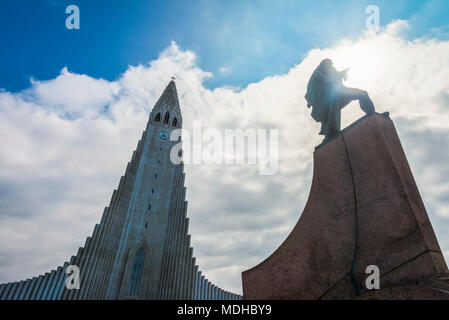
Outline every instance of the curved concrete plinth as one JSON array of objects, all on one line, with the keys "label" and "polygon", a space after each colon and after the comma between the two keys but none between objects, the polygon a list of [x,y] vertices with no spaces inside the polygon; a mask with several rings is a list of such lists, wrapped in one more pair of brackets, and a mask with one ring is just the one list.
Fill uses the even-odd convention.
[{"label": "curved concrete plinth", "polygon": [[[267,259],[255,267],[242,273],[244,299],[350,299],[364,293],[365,271],[368,265],[378,265],[381,276],[381,289],[449,273],[392,121],[388,117],[376,114],[365,117],[345,130],[335,139],[315,151],[313,181],[307,204],[296,226],[281,246]],[[374,299],[376,293],[370,292]]]}]

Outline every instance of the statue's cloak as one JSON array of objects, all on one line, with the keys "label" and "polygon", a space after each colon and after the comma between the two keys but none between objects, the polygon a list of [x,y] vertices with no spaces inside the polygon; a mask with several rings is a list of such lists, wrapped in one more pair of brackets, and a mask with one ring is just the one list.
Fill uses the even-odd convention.
[{"label": "statue's cloak", "polygon": [[321,123],[326,124],[328,120],[328,116],[332,106],[333,100],[332,94],[334,85],[333,81],[329,81],[329,77],[324,74],[319,66],[313,73],[308,83],[307,90],[305,97],[307,101],[307,106],[312,108],[312,112],[311,114],[314,120]]}]

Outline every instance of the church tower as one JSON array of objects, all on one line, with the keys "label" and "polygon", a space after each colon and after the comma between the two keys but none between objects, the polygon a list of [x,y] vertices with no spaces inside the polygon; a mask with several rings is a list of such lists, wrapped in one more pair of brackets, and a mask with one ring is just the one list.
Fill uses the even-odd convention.
[{"label": "church tower", "polygon": [[[187,233],[188,227],[188,219],[186,215],[186,209],[183,165],[174,165],[170,158],[170,152],[172,148],[178,141],[170,141],[170,135],[173,130],[181,128],[182,120],[175,82],[171,81],[157,102],[150,115],[148,123],[137,148],[132,173],[131,188],[128,195],[124,197],[126,213],[117,238],[117,248],[108,280],[105,295],[107,299],[120,299],[136,297],[140,298],[157,299],[162,298],[162,293],[170,295],[173,290],[173,283],[172,274],[176,278],[181,277],[188,280],[182,285],[189,287],[190,275],[193,271],[194,263],[190,246],[190,237]],[[171,270],[172,257],[178,258],[179,270]],[[175,298],[189,298],[183,287]],[[179,247],[176,242],[178,237],[180,241]],[[174,225],[174,221],[178,222],[180,226]],[[175,227],[178,234],[174,235]],[[176,247],[172,248],[175,243]]]},{"label": "church tower", "polygon": [[[52,300],[67,299],[71,300],[110,299],[241,299],[241,296],[225,291],[214,285],[204,277],[195,262],[188,232],[187,204],[185,200],[184,171],[183,163],[176,164],[170,159],[171,149],[180,141],[171,141],[170,136],[173,131],[182,127],[182,117],[174,79],[167,86],[151,112],[145,129],[117,189],[113,193],[109,206],[105,208],[100,223],[95,226],[92,237],[88,237],[84,246],[78,249],[78,253],[62,266],[44,275],[23,281],[0,285],[0,299],[23,300],[45,299]],[[65,283],[67,278],[66,269],[70,264],[79,267],[80,281],[80,289],[68,289]],[[177,157],[183,157],[180,150]]]}]

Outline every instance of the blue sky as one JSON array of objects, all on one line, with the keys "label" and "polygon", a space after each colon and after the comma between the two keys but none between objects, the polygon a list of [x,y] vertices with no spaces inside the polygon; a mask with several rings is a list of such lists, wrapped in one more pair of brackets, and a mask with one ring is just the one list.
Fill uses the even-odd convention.
[{"label": "blue sky", "polygon": [[[0,53],[0,87],[9,91],[17,91],[29,87],[31,77],[41,80],[54,78],[65,65],[72,72],[115,81],[129,66],[152,61],[173,39],[181,48],[191,50],[197,54],[199,67],[215,75],[204,83],[206,87],[213,88],[226,85],[242,87],[271,75],[286,73],[292,66],[300,63],[310,49],[328,47],[342,38],[356,39],[365,29],[366,7],[372,3],[380,7],[381,27],[396,19],[409,20],[412,28],[409,32],[410,37],[424,36],[449,39],[449,2],[445,0],[433,1],[411,0],[377,1],[373,0],[282,1],[206,0],[186,1],[110,0],[22,0],[8,1],[2,0],[0,6],[0,38],[2,42]],[[67,30],[65,26],[65,7],[70,4],[78,5],[81,12],[81,30]],[[220,68],[226,68],[226,72],[219,72]]]}]

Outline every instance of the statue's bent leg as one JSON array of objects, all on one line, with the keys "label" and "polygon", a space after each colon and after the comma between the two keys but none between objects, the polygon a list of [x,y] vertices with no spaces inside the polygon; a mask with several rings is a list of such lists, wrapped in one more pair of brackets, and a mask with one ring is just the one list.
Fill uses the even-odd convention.
[{"label": "statue's bent leg", "polygon": [[375,109],[374,105],[371,100],[367,92],[366,91],[355,88],[341,87],[336,93],[336,101],[340,108],[341,109],[348,105],[351,101],[358,100],[361,108],[365,113],[370,114],[374,113]]},{"label": "statue's bent leg", "polygon": [[335,136],[340,132],[341,126],[341,110],[348,105],[352,101],[358,100],[361,108],[365,113],[370,114],[374,112],[375,110],[374,106],[366,91],[354,88],[349,88],[344,86],[339,88],[334,91],[334,101],[328,115],[326,130],[325,135],[327,140]]}]

